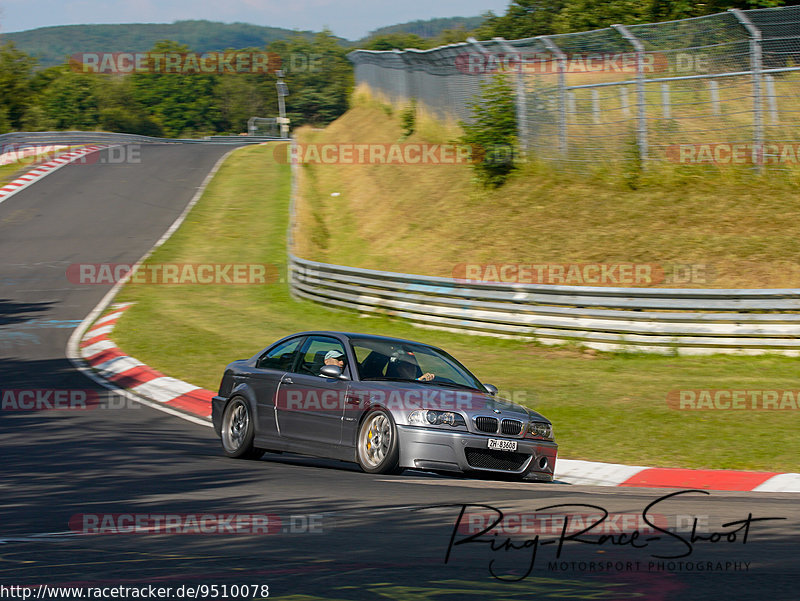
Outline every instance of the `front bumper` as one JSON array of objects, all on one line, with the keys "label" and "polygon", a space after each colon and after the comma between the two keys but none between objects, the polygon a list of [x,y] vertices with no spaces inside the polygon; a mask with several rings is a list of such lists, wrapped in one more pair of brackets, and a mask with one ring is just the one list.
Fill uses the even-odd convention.
[{"label": "front bumper", "polygon": [[213,396],[211,403],[211,409],[212,407],[211,416],[214,430],[218,436],[221,434],[221,427],[223,411],[228,398],[219,396]]},{"label": "front bumper", "polygon": [[552,481],[557,455],[558,445],[554,442],[521,438],[491,437],[514,440],[518,443],[516,452],[488,450],[488,436],[464,432],[442,430],[431,428],[398,425],[398,433],[401,467],[434,470],[467,472],[474,471],[512,474],[531,478],[542,481]]}]

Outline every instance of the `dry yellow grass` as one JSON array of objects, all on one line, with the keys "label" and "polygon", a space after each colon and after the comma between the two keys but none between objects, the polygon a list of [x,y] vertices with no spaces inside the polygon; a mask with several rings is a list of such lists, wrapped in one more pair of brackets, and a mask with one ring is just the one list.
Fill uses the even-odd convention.
[{"label": "dry yellow grass", "polygon": [[[657,263],[665,266],[693,264],[702,266],[705,276],[679,287],[754,288],[800,288],[800,251],[795,242],[800,234],[800,208],[797,201],[800,185],[793,174],[757,176],[749,169],[723,168],[714,169],[667,165],[637,176],[634,189],[599,168],[592,175],[563,172],[546,164],[527,164],[498,191],[479,187],[468,165],[318,165],[302,165],[298,199],[299,223],[295,252],[305,258],[361,267],[446,276],[460,263]],[[351,110],[323,131],[301,130],[298,134],[301,143],[384,143],[429,141],[417,132],[405,141],[397,110],[362,96]]]}]

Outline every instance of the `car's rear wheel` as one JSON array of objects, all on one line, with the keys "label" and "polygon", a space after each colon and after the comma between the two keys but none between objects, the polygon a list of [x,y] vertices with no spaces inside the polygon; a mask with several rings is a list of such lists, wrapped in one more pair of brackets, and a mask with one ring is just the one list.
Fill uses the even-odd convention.
[{"label": "car's rear wheel", "polygon": [[224,412],[221,427],[221,440],[224,453],[228,456],[234,458],[257,459],[264,455],[264,450],[254,447],[254,425],[249,404],[242,397],[235,397],[227,405]]},{"label": "car's rear wheel", "polygon": [[396,427],[390,414],[382,408],[369,412],[364,419],[359,429],[357,445],[357,453],[358,463],[365,472],[383,474],[398,473],[402,471],[399,467],[399,447]]}]

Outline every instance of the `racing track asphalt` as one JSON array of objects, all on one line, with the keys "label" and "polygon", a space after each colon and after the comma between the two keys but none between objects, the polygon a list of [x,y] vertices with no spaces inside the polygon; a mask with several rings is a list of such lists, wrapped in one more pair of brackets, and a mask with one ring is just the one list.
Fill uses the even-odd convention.
[{"label": "racing track asphalt", "polygon": [[[530,599],[534,598],[651,599],[797,599],[800,510],[796,495],[753,493],[685,493],[651,509],[670,525],[698,516],[701,535],[738,529],[721,525],[753,516],[787,519],[752,523],[745,545],[741,529],[734,541],[695,541],[690,555],[669,561],[652,555],[684,555],[689,546],[664,532],[644,534],[634,544],[591,545],[567,540],[555,565],[557,544],[541,544],[531,574],[517,582],[499,581],[488,570],[511,578],[525,575],[535,547],[493,551],[485,542],[454,545],[447,565],[444,561],[449,543],[464,540],[466,533],[453,530],[462,503],[486,504],[507,511],[508,534],[519,528],[518,514],[569,512],[573,526],[579,514],[600,511],[573,504],[589,504],[636,519],[646,506],[670,491],[517,483],[416,473],[387,477],[362,474],[352,465],[308,458],[271,455],[254,462],[225,459],[210,429],[140,405],[111,410],[0,412],[0,585],[145,586],[268,584],[271,598],[320,599]],[[72,285],[64,278],[67,264],[82,262],[135,262],[167,230],[226,147],[195,145],[142,146],[142,163],[67,166],[0,204],[0,389],[98,389],[63,356],[69,333],[107,291],[109,287]],[[76,514],[270,514],[279,531],[272,534],[78,534],[71,530]],[[546,521],[539,543],[557,539],[559,521]],[[536,540],[534,531],[527,530],[513,540],[517,545]],[[544,506],[564,503],[574,506],[541,511]],[[220,368],[232,358],[220,356]],[[210,593],[197,598],[221,598]]]}]

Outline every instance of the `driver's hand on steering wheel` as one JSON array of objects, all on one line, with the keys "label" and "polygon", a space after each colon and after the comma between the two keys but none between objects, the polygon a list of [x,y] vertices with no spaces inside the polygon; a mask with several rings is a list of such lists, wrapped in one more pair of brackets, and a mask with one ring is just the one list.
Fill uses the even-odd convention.
[{"label": "driver's hand on steering wheel", "polygon": [[435,374],[428,372],[416,379],[419,381],[429,381],[435,378]]}]

